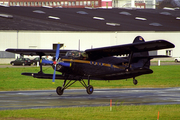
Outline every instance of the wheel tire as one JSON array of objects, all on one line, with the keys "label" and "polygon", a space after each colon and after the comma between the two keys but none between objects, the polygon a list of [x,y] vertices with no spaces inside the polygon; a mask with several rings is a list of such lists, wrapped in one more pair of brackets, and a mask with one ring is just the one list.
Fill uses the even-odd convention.
[{"label": "wheel tire", "polygon": [[22,63],[22,66],[25,66],[25,63]]},{"label": "wheel tire", "polygon": [[175,62],[178,62],[177,58],[176,60],[175,58]]},{"label": "wheel tire", "polygon": [[64,91],[65,90],[61,88],[63,87],[57,87],[56,92],[58,95],[62,95]]},{"label": "wheel tire", "polygon": [[12,66],[14,66],[14,63],[11,63]]},{"label": "wheel tire", "polygon": [[88,94],[92,94],[94,90],[93,86],[89,85],[86,89],[86,90]]},{"label": "wheel tire", "polygon": [[138,83],[138,82],[135,78],[133,81],[134,86],[135,85],[139,84]]}]

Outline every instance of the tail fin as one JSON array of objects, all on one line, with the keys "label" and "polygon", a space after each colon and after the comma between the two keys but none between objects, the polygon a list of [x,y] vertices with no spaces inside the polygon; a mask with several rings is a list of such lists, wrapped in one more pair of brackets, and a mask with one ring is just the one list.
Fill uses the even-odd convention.
[{"label": "tail fin", "polygon": [[[149,53],[150,52],[147,51],[143,52],[133,53],[132,60],[132,65],[131,63],[132,68],[149,68],[150,64]],[[145,42],[146,41],[142,38],[144,37],[138,36],[134,39],[133,44],[141,42]]]}]

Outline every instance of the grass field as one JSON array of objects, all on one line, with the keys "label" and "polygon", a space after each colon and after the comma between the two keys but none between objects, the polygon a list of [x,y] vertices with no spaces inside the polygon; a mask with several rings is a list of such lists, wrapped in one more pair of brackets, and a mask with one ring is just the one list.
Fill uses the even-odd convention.
[{"label": "grass field", "polygon": [[[180,120],[180,105],[131,105],[127,106],[122,104],[119,105],[114,105],[111,112],[108,106],[92,107],[60,108],[37,109],[9,110],[4,110],[0,111],[0,120],[85,120],[112,120],[116,119],[127,120],[157,120],[158,110],[160,113],[159,120]],[[180,87],[180,74],[179,76],[180,69],[180,65],[170,65],[172,66],[166,65],[168,66],[151,66],[151,68],[154,72],[153,74],[145,75],[140,76],[136,78],[138,81],[138,85],[134,86],[131,79],[126,80],[110,81],[112,82],[104,81],[91,81],[91,85],[93,85],[95,89],[98,88],[120,88],[153,87]],[[0,91],[27,90],[34,90],[53,89],[62,84],[63,81],[56,80],[56,84],[51,84],[53,80],[37,79],[32,77],[22,76],[21,73],[24,72],[38,72],[40,68],[32,67],[24,67],[20,68],[0,68]],[[82,88],[82,84],[76,83],[70,88]],[[53,73],[53,70],[51,68],[45,67],[44,70],[47,73]]]},{"label": "grass field", "polygon": [[[154,72],[153,74],[143,75],[136,78],[138,81],[138,85],[135,86],[132,81],[132,79],[125,80],[105,81],[99,81],[91,80],[91,85],[93,85],[95,89],[98,88],[131,88],[142,87],[140,88],[147,87],[179,87],[180,85],[180,74],[179,76],[180,69],[180,65],[168,65],[164,66],[151,66],[151,68]],[[39,79],[27,76],[24,76],[20,74],[23,72],[33,72],[37,73],[40,69],[37,67],[22,67],[20,68],[0,68],[0,74],[1,72],[0,79],[0,91],[4,91],[23,90],[39,90],[50,89],[54,89],[58,86],[60,86],[63,84],[63,80],[56,80],[55,84],[52,84],[52,80],[48,79],[49,80],[43,79]],[[47,73],[53,73],[53,69],[50,67],[44,67],[44,72]],[[77,82],[72,86],[69,88],[83,88],[81,84]]]},{"label": "grass field", "polygon": [[3,120],[157,120],[158,112],[159,110],[159,120],[179,120],[180,118],[180,105],[137,105],[139,106],[134,105],[130,105],[128,106],[124,105],[121,105],[117,106],[113,106],[111,112],[109,106],[103,107],[86,107],[66,108],[61,108],[35,109],[15,110],[6,110],[0,111],[0,119]]}]

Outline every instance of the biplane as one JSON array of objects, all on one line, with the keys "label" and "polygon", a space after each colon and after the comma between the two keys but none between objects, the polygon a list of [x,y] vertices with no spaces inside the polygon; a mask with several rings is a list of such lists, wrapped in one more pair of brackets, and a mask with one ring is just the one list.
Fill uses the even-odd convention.
[{"label": "biplane", "polygon": [[[59,80],[65,80],[62,86],[57,87],[56,92],[58,95],[62,95],[65,89],[66,89],[78,81],[85,87],[88,94],[92,94],[94,90],[93,86],[90,84],[90,80],[120,80],[125,79],[132,78],[135,86],[139,82],[135,78],[141,75],[153,73],[153,72],[150,68],[150,60],[154,58],[163,57],[170,57],[165,55],[149,55],[148,51],[152,51],[161,49],[174,48],[175,45],[165,40],[154,40],[145,42],[145,41],[141,36],[137,36],[134,40],[132,44],[128,44],[105,47],[89,49],[87,49],[85,51],[73,50],[60,50],[60,44],[58,44],[56,50],[50,49],[6,49],[6,51],[22,55],[32,55],[30,56],[38,55],[40,58],[40,71],[37,73],[22,73],[22,75],[31,76],[35,78],[48,79],[52,79],[53,82],[58,79]],[[47,74],[43,73],[42,66],[45,62],[45,64],[50,64],[54,70],[54,74]],[[42,60],[42,56],[54,56],[54,59],[52,61],[48,60]],[[56,74],[56,71],[63,73],[61,74]],[[128,56],[121,57],[121,56],[126,54]]]}]

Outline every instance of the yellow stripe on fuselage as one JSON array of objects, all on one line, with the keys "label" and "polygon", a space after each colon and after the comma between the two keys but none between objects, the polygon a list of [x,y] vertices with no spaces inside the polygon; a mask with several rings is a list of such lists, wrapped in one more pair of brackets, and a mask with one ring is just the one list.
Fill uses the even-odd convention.
[{"label": "yellow stripe on fuselage", "polygon": [[62,59],[62,61],[66,62],[70,62],[83,63],[90,64],[90,61],[80,60],[73,59],[75,60],[71,59]]},{"label": "yellow stripe on fuselage", "polygon": [[72,62],[79,63],[83,63],[87,64],[96,65],[103,66],[116,68],[121,69],[125,69],[125,67],[121,66],[111,65],[113,64],[101,63],[93,61],[80,60],[74,59],[62,59],[62,61],[67,62]]}]

